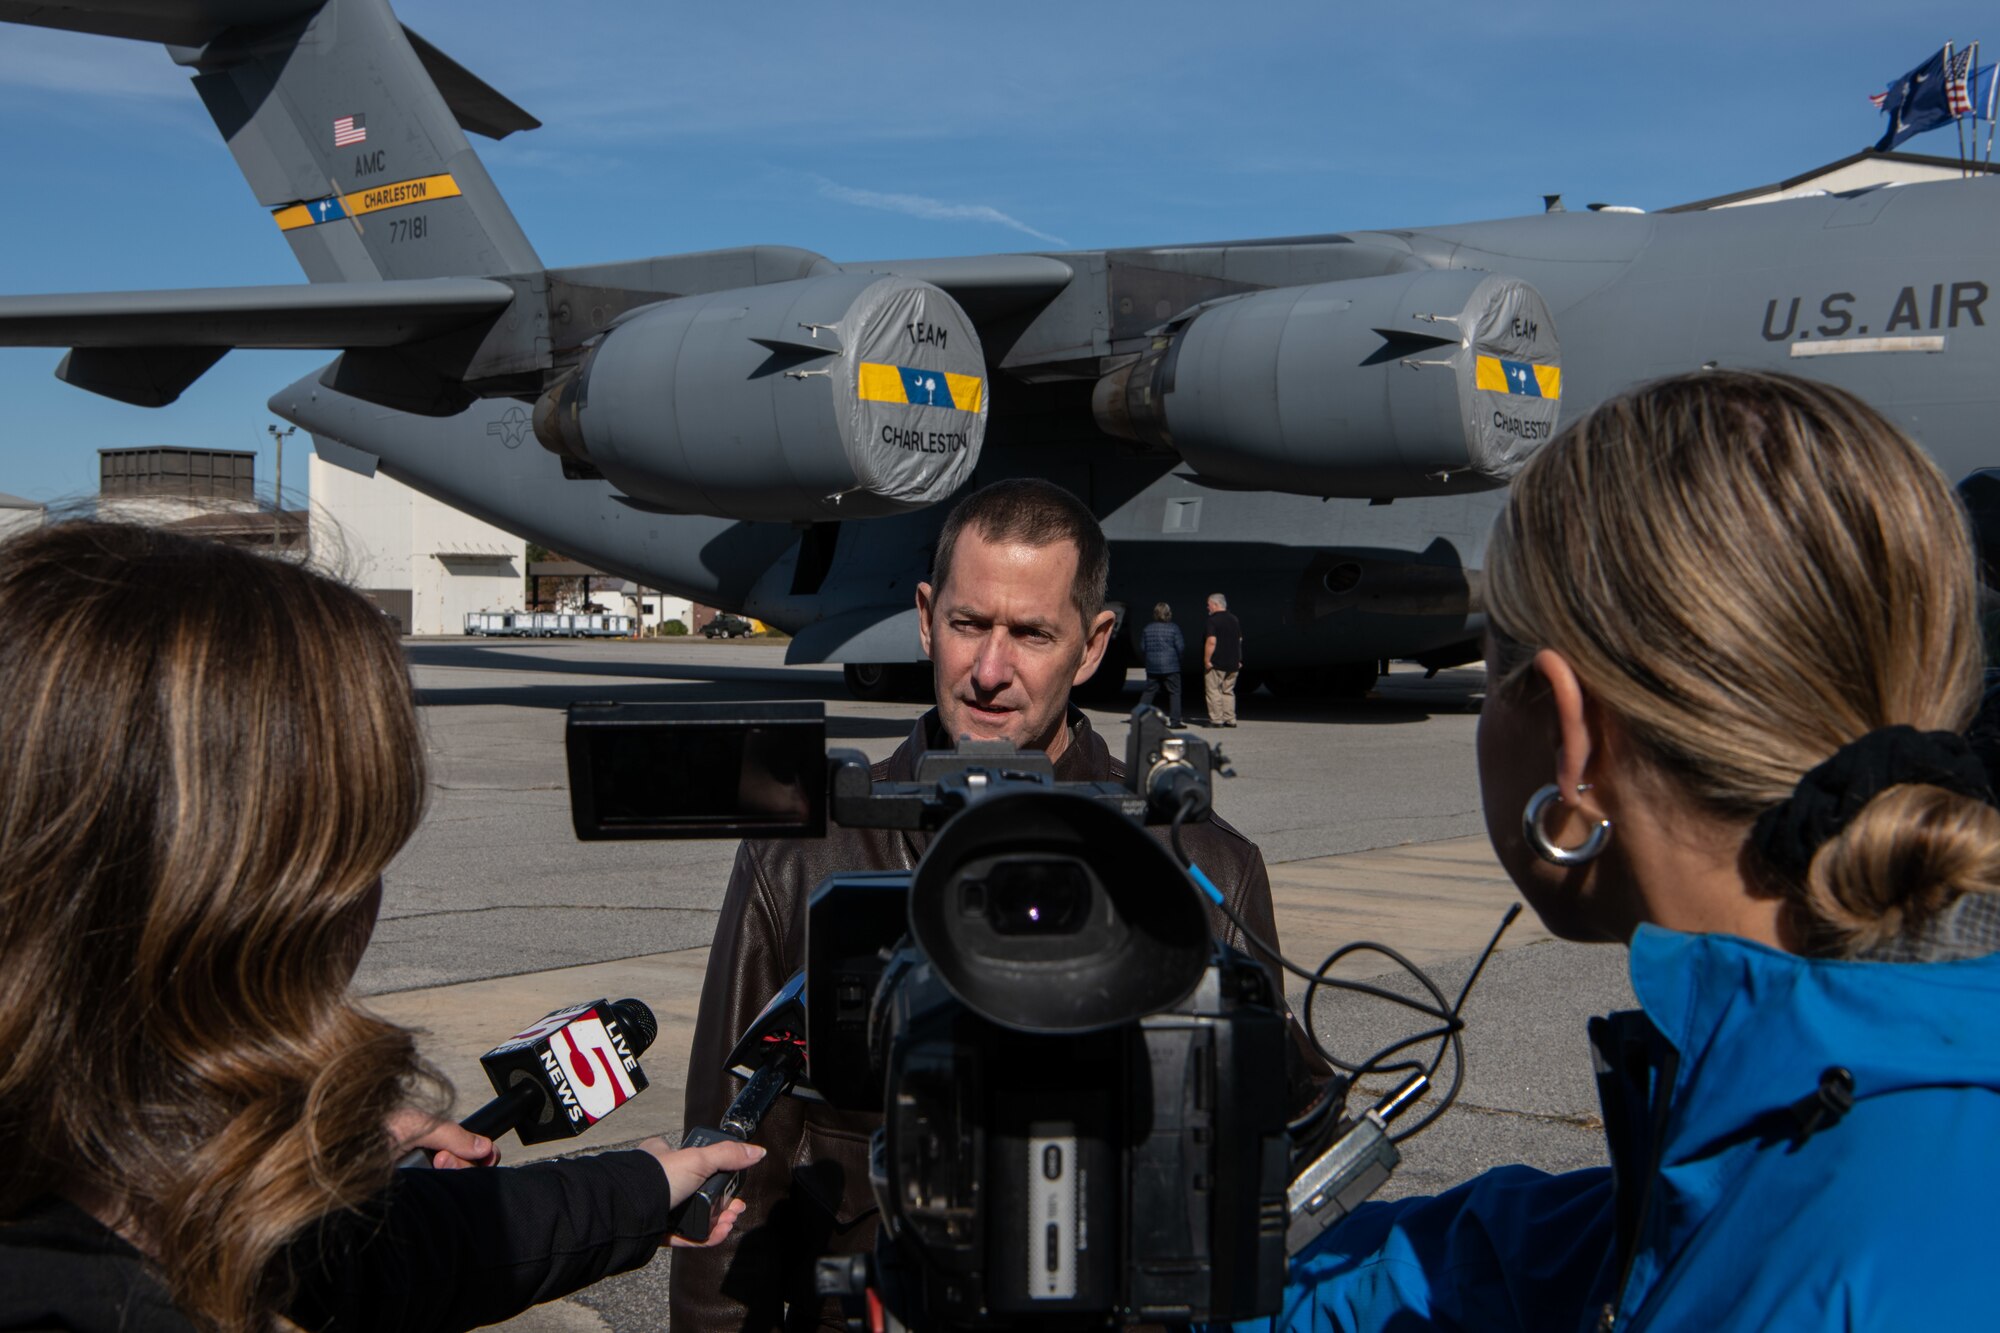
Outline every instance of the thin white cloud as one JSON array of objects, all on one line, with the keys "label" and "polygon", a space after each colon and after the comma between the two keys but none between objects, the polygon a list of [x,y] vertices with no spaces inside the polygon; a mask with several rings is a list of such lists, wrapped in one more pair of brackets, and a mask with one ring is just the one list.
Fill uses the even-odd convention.
[{"label": "thin white cloud", "polygon": [[999,225],[1059,247],[1068,245],[1063,239],[1037,229],[989,205],[956,203],[913,194],[880,192],[858,189],[820,178],[819,191],[824,197],[855,206],[902,214],[927,220],[981,222]]},{"label": "thin white cloud", "polygon": [[558,148],[547,148],[511,139],[503,142],[477,144],[479,155],[490,166],[547,172],[560,176],[574,178],[600,177],[624,169],[624,163],[616,157]]}]

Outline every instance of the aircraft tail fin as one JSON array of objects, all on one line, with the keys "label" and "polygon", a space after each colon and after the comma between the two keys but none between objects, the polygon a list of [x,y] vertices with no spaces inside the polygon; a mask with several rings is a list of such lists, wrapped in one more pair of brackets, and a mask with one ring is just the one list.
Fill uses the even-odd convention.
[{"label": "aircraft tail fin", "polygon": [[466,138],[462,126],[497,137],[539,123],[398,22],[386,0],[330,0],[301,14],[296,1],[278,0],[272,24],[229,27],[197,46],[171,47],[176,60],[195,69],[197,90],[260,203],[270,210],[311,282],[475,276],[539,271],[539,259]]}]

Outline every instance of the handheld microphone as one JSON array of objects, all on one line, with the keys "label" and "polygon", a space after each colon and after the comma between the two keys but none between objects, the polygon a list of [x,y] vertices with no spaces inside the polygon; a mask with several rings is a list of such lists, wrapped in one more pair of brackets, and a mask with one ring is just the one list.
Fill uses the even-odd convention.
[{"label": "handheld microphone", "polygon": [[[730,1069],[748,1080],[731,1103],[717,1127],[696,1126],[687,1131],[680,1146],[687,1148],[731,1140],[748,1142],[773,1104],[799,1081],[806,1064],[804,993],[804,973],[799,973],[780,989],[742,1036],[727,1061]],[[714,1173],[673,1211],[674,1234],[697,1243],[705,1239],[739,1190],[741,1170]]]},{"label": "handheld microphone", "polygon": [[[460,1122],[462,1128],[493,1139],[515,1130],[524,1145],[578,1136],[649,1085],[637,1058],[657,1036],[657,1023],[649,1007],[638,999],[588,1002],[556,1010],[480,1058],[482,1066],[497,1095]],[[430,1152],[417,1148],[398,1162],[398,1166],[429,1166]]]}]

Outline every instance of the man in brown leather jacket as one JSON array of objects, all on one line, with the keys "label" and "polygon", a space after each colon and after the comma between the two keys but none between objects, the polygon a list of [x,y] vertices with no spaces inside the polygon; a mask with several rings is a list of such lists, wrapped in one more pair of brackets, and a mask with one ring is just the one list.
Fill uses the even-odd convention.
[{"label": "man in brown leather jacket", "polygon": [[[1114,615],[1103,607],[1109,554],[1095,516],[1069,493],[1047,482],[1028,479],[994,483],[956,505],[938,538],[931,581],[918,587],[917,602],[923,648],[933,665],[938,707],[917,720],[908,739],[872,772],[876,781],[912,780],[922,752],[952,748],[960,735],[1045,750],[1060,782],[1123,779],[1123,768],[1067,696],[1096,670],[1109,643]],[[877,1215],[867,1176],[868,1142],[881,1117],[785,1098],[765,1118],[756,1137],[769,1154],[745,1175],[740,1196],[748,1204],[731,1240],[713,1249],[675,1251],[671,1276],[671,1326],[680,1332],[843,1328],[831,1303],[823,1307],[812,1286],[817,1257],[867,1251],[874,1243]],[[927,834],[835,827],[820,841],[745,841],[737,854],[711,951],[692,1048],[684,1117],[688,1126],[717,1124],[738,1086],[723,1066],[734,1042],[772,994],[803,966],[805,899],[826,875],[837,871],[913,869],[926,848]],[[1255,845],[1219,818],[1183,830],[1188,851],[1259,934],[1277,943],[1267,872]],[[1211,905],[1211,924],[1218,938],[1242,948],[1239,932]]]}]

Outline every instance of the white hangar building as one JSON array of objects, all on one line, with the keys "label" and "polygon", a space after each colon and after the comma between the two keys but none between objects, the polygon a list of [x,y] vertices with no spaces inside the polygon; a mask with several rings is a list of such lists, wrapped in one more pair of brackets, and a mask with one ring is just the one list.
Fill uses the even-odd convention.
[{"label": "white hangar building", "polygon": [[309,464],[312,558],[316,564],[351,582],[398,622],[404,634],[460,635],[468,612],[522,610],[528,557],[525,540],[441,503],[383,475],[365,476],[329,463],[314,453]]}]

